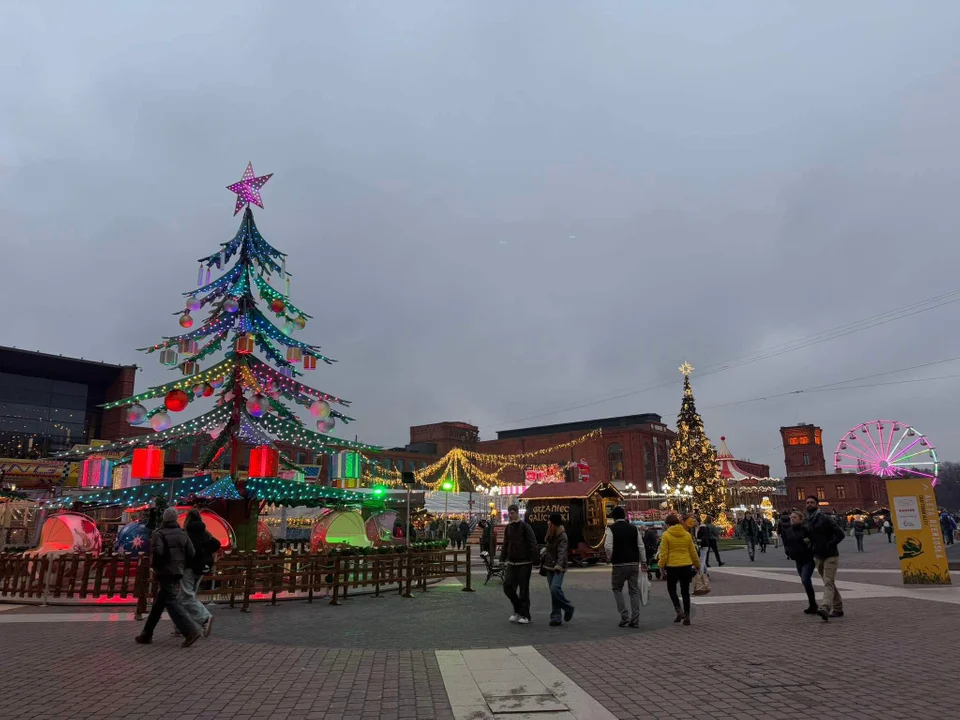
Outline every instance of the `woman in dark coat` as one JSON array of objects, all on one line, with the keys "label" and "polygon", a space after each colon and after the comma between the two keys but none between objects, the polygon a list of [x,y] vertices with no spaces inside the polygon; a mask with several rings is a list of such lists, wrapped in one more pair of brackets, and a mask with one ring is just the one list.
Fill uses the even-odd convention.
[{"label": "woman in dark coat", "polygon": [[812,582],[812,577],[815,567],[814,557],[807,531],[803,524],[804,517],[800,511],[794,511],[790,516],[790,523],[783,526],[782,531],[784,549],[788,558],[794,561],[803,586],[808,598],[808,607],[803,611],[807,614],[816,614],[818,609],[815,593]]},{"label": "woman in dark coat", "polygon": [[546,546],[541,557],[541,567],[546,576],[551,596],[551,613],[549,625],[554,626],[560,626],[564,620],[569,622],[573,616],[575,608],[566,597],[562,588],[563,579],[567,568],[567,558],[569,541],[562,523],[562,517],[560,513],[551,513],[548,519],[548,526],[546,536]]}]

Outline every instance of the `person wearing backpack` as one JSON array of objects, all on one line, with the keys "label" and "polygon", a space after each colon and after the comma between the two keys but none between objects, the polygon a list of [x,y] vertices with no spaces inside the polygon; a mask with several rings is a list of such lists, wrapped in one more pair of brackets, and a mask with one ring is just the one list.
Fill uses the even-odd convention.
[{"label": "person wearing backpack", "polygon": [[198,509],[194,508],[188,512],[184,528],[195,551],[193,559],[185,568],[180,585],[179,600],[184,609],[197,624],[202,627],[204,636],[209,636],[212,630],[213,615],[197,598],[197,590],[203,575],[209,573],[212,568],[215,554],[221,547],[220,541],[213,537],[206,528]]},{"label": "person wearing backpack", "polygon": [[169,507],[163,512],[161,528],[154,532],[151,542],[151,556],[158,587],[151,610],[142,631],[134,639],[139,644],[152,644],[153,633],[165,609],[179,632],[185,637],[181,647],[188,647],[195,643],[203,634],[201,628],[194,622],[180,603],[178,597],[180,583],[186,568],[193,561],[195,554],[194,547],[185,531],[179,527],[177,509]]},{"label": "person wearing backpack", "polygon": [[892,543],[893,527],[889,520],[890,519],[885,519],[883,523],[883,529],[886,534],[888,539],[888,543]]}]

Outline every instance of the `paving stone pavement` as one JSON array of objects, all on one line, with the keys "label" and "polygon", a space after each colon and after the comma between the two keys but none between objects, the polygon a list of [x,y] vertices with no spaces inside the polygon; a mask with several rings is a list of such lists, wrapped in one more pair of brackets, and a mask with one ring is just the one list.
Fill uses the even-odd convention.
[{"label": "paving stone pavement", "polygon": [[[902,719],[952,717],[958,696],[948,653],[960,623],[956,591],[931,588],[914,597],[898,597],[897,563],[879,543],[870,543],[866,559],[843,557],[839,579],[861,588],[861,598],[845,602],[846,617],[825,623],[800,613],[799,583],[782,552],[773,550],[754,563],[727,553],[728,567],[713,574],[712,604],[695,603],[692,627],[675,626],[663,583],[654,583],[652,603],[642,611],[640,631],[618,629],[609,586],[609,568],[572,570],[564,587],[578,609],[573,622],[560,628],[547,627],[548,596],[541,577],[533,577],[534,623],[523,628],[505,621],[509,608],[498,583],[465,594],[455,584],[438,587],[414,599],[357,597],[340,607],[292,602],[269,608],[258,604],[250,615],[217,607],[214,636],[183,650],[163,622],[151,647],[132,643],[140,625],[121,612],[98,622],[84,621],[85,613],[104,611],[17,606],[0,614],[0,720],[103,718],[217,720],[232,718],[284,718],[338,720],[365,718],[430,718],[458,720],[437,657],[450,651],[489,652],[496,647],[538,656],[548,672],[562,674],[617,718],[860,717]],[[745,604],[762,594],[764,602]]]}]

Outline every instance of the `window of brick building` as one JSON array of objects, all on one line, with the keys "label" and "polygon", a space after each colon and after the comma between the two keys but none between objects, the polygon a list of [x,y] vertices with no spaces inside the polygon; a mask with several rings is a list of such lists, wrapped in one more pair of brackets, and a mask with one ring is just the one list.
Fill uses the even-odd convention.
[{"label": "window of brick building", "polygon": [[807,466],[810,465],[810,457],[809,453],[803,453],[802,460],[803,461],[803,465]]},{"label": "window of brick building", "polygon": [[805,499],[806,495],[805,494],[805,489],[802,487],[797,487],[796,494],[797,500],[801,501]]},{"label": "window of brick building", "polygon": [[845,486],[841,485],[837,485],[836,487],[837,499],[846,499],[845,490]]},{"label": "window of brick building", "polygon": [[655,481],[654,472],[653,460],[650,446],[645,444],[643,452],[644,465],[645,481],[651,483]]},{"label": "window of brick building", "polygon": [[816,494],[817,498],[821,500],[825,499],[825,488],[822,486],[817,486],[816,489]]},{"label": "window of brick building", "polygon": [[624,474],[624,463],[623,450],[621,445],[614,443],[608,447],[608,456],[609,478],[610,482],[623,480]]}]

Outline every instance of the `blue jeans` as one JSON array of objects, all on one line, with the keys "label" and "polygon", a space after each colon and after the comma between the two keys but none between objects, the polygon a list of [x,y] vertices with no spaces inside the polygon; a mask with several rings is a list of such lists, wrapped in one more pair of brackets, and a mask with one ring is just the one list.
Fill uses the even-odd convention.
[{"label": "blue jeans", "polygon": [[568,612],[573,611],[574,607],[565,596],[562,585],[565,573],[561,572],[547,571],[547,581],[551,596],[551,609],[550,620],[562,621],[562,612]]},{"label": "blue jeans", "polygon": [[796,560],[796,565],[797,571],[801,579],[801,582],[807,595],[809,603],[809,607],[813,608],[817,607],[816,596],[812,582],[812,577],[815,567],[813,559],[806,561]]},{"label": "blue jeans", "polygon": [[180,604],[183,609],[198,625],[202,625],[210,618],[211,614],[201,602],[197,599],[197,588],[203,576],[195,574],[191,569],[185,569],[180,584],[180,592],[178,598]]}]

